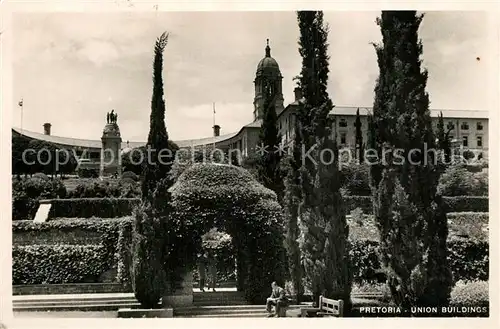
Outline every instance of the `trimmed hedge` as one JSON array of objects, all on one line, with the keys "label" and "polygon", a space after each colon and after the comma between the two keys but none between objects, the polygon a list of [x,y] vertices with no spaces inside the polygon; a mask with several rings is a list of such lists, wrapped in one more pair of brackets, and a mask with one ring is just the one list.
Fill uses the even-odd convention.
[{"label": "trimmed hedge", "polygon": [[[71,219],[55,220],[42,223],[33,223],[33,221],[21,221],[13,222],[13,237],[17,234],[41,234],[45,232],[58,232],[61,237],[59,241],[49,241],[45,244],[33,245],[13,245],[13,284],[78,283],[98,282],[104,273],[111,270],[118,271],[113,281],[128,284],[130,278],[127,269],[130,263],[130,249],[126,246],[130,246],[131,217],[127,218],[95,220],[91,219]],[[68,244],[65,240],[65,234],[78,231],[83,235],[91,232],[99,234],[101,238],[100,243],[93,241],[88,244]]]},{"label": "trimmed hedge", "polygon": [[489,198],[486,196],[457,196],[455,197],[442,197],[447,207],[448,212],[489,212]]},{"label": "trimmed hedge", "polygon": [[140,199],[134,198],[84,198],[78,199],[57,199],[51,200],[52,206],[48,216],[49,219],[63,217],[86,218],[94,217],[105,218],[115,218],[128,216],[132,215],[133,208],[140,203]]},{"label": "trimmed hedge", "polygon": [[[201,236],[214,227],[223,230],[232,236],[238,262],[238,270],[237,285],[238,289],[245,292],[248,301],[263,303],[270,292],[269,282],[284,280],[286,275],[285,250],[282,242],[283,230],[282,210],[276,199],[275,193],[257,182],[251,174],[243,168],[229,165],[205,164],[194,164],[183,172],[171,190],[174,210],[173,223],[187,232],[183,244],[183,248],[190,248],[192,243],[200,250],[202,246]],[[187,266],[193,265],[194,259],[183,260]]]},{"label": "trimmed hedge", "polygon": [[127,179],[118,180],[114,179],[108,179],[103,181],[97,180],[82,180],[73,190],[68,193],[68,198],[137,198],[141,196],[141,192],[139,184],[135,183],[127,182]]},{"label": "trimmed hedge", "polygon": [[[450,267],[452,271],[454,281],[465,280],[488,280],[489,270],[489,250],[487,242],[480,242],[469,239],[453,239],[448,242]],[[385,278],[382,272],[378,257],[378,242],[370,240],[361,240],[357,241],[351,241],[351,248],[353,279],[354,283],[373,282],[385,282]]]},{"label": "trimmed hedge", "polygon": [[[489,198],[486,196],[457,196],[455,197],[443,197],[443,200],[448,212],[489,212]],[[347,213],[357,208],[361,208],[365,214],[373,214],[373,208],[371,196],[343,196]]]},{"label": "trimmed hedge", "polygon": [[101,245],[33,245],[29,246],[15,246],[12,253],[13,261],[12,265],[13,273],[13,284],[46,284],[73,283],[96,282],[101,274],[110,267],[110,263],[107,257],[105,247]]},{"label": "trimmed hedge", "polygon": [[66,197],[67,191],[64,185],[60,179],[52,179],[46,180],[42,178],[24,178],[18,179],[16,178],[12,180],[12,217],[14,221],[19,220],[32,220],[34,217],[38,208],[38,200],[46,198],[61,198]]}]

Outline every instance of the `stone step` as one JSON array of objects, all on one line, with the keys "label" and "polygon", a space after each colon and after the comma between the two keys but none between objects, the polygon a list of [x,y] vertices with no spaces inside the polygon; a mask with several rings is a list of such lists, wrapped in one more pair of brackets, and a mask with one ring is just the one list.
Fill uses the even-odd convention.
[{"label": "stone step", "polygon": [[136,308],[140,307],[140,304],[136,302],[137,303],[91,303],[55,305],[31,305],[13,306],[13,312],[30,312],[53,311],[115,311],[121,308]]},{"label": "stone step", "polygon": [[124,302],[136,302],[136,297],[108,297],[106,298],[96,298],[90,299],[86,298],[60,299],[39,299],[21,300],[13,301],[13,305],[17,305],[22,306],[22,305],[41,304],[63,304],[86,303],[112,303],[119,302],[117,303]]},{"label": "stone step", "polygon": [[[266,315],[267,313],[265,310],[265,305],[232,305],[228,306],[208,306],[202,307],[198,306],[194,307],[178,308],[174,309],[174,316],[178,316],[182,317],[187,316],[195,316],[204,315],[208,316],[238,314],[262,314]],[[292,305],[287,308],[290,310],[300,309],[300,307],[304,307],[306,305]]]}]

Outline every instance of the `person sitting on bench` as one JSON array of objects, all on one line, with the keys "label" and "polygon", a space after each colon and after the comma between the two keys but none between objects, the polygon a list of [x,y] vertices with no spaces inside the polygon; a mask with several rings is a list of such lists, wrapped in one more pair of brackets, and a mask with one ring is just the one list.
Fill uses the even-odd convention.
[{"label": "person sitting on bench", "polygon": [[287,306],[288,302],[288,300],[286,296],[286,293],[284,289],[278,286],[276,282],[272,282],[271,286],[272,288],[272,292],[271,297],[267,298],[266,305],[266,310],[269,314],[268,317],[271,317],[275,315],[272,312],[272,306],[275,306],[275,313],[278,317],[280,313],[280,309]]}]

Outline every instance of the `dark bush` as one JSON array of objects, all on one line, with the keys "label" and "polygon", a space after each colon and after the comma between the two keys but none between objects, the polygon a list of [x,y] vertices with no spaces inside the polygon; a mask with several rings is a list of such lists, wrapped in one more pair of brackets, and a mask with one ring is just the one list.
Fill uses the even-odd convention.
[{"label": "dark bush", "polygon": [[100,173],[98,168],[79,168],[77,171],[78,176],[82,178],[98,178]]},{"label": "dark bush", "polygon": [[474,173],[467,169],[466,165],[458,165],[450,166],[443,174],[440,179],[438,190],[443,196],[488,196],[488,174],[481,172]]},{"label": "dark bush", "polygon": [[454,280],[488,280],[489,274],[489,245],[487,241],[478,241],[474,239],[460,238],[454,238],[448,241],[449,253],[449,262],[453,272]]},{"label": "dark bush", "polygon": [[143,203],[134,209],[134,221],[132,233],[132,260],[130,273],[132,286],[136,299],[140,302],[143,307],[152,308],[156,308],[161,298],[166,291],[168,277],[163,265],[163,246],[164,244],[161,223],[155,215],[151,206],[147,203]]},{"label": "dark bush", "polygon": [[81,198],[77,199],[55,199],[51,201],[52,205],[49,215],[49,219],[53,218],[64,217],[85,218],[95,217],[106,218],[112,218],[123,217],[132,215],[134,207],[140,202],[140,199],[134,198]]},{"label": "dark bush", "polygon": [[25,179],[13,179],[12,184],[12,216],[13,220],[30,220],[34,218],[39,205],[39,200],[53,198],[62,198],[66,197],[66,188],[60,179],[52,179],[46,180],[39,178],[27,178]]},{"label": "dark bush", "polygon": [[352,163],[342,167],[341,174],[341,186],[347,191],[349,195],[362,196],[371,196],[371,191],[369,183],[369,166],[364,164],[356,164]]},{"label": "dark bush", "polygon": [[129,180],[129,182],[123,180],[116,184],[107,180],[105,181],[91,181],[83,182],[77,185],[76,188],[69,193],[69,198],[135,198],[140,197],[141,193],[139,184]]},{"label": "dark bush", "polygon": [[[446,197],[446,196],[442,198],[448,213],[449,212],[489,212],[489,200],[487,196],[466,196]],[[347,213],[359,207],[366,214],[373,214],[372,198],[369,196],[348,196],[343,197]]]},{"label": "dark bush", "polygon": [[359,208],[366,214],[372,214],[373,212],[372,196],[362,196],[351,195],[347,196],[343,196],[345,208],[347,213],[349,213],[357,208]]},{"label": "dark bush", "polygon": [[447,212],[489,212],[489,198],[486,196],[457,196],[455,197],[443,197],[443,200],[447,208]]}]

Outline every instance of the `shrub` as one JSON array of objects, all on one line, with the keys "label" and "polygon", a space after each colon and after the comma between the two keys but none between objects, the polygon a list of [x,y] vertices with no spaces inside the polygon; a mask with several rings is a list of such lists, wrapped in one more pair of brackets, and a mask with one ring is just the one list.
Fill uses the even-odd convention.
[{"label": "shrub", "polygon": [[371,191],[369,183],[369,166],[363,164],[359,164],[350,164],[342,167],[341,174],[341,185],[350,195],[363,196],[371,196]]},{"label": "shrub", "polygon": [[[42,223],[35,223],[31,221],[19,221],[13,222],[13,239],[15,243],[20,235],[26,235],[25,241],[29,241],[29,237],[50,236],[52,240],[45,241],[41,244],[29,245],[13,245],[13,284],[75,283],[92,282],[98,282],[100,275],[109,270],[118,269],[118,273],[115,282],[128,283],[129,279],[128,271],[123,271],[129,264],[129,250],[126,246],[130,245],[129,235],[131,224],[131,218],[106,220],[72,219],[55,220]],[[100,235],[99,241],[91,241],[86,245],[75,244],[71,236],[75,234],[79,235],[81,241],[91,233]]]},{"label": "shrub", "polygon": [[[488,212],[489,208],[489,200],[487,196],[462,196],[448,197],[444,196],[443,201],[447,212]],[[348,213],[359,207],[365,214],[372,214],[373,212],[372,198],[369,196],[348,196],[343,196],[345,208]]]},{"label": "shrub", "polygon": [[487,196],[457,196],[455,197],[443,197],[443,199],[447,212],[489,212],[489,200]]},{"label": "shrub", "polygon": [[471,307],[489,306],[489,285],[487,281],[474,281],[470,282],[464,281],[459,281],[456,285],[452,290],[450,304],[454,306],[473,306]]},{"label": "shrub", "polygon": [[346,206],[346,212],[348,213],[352,211],[357,208],[361,209],[365,214],[372,214],[373,212],[372,196],[359,196],[351,195],[349,196],[345,196],[343,197],[345,208]]},{"label": "shrub", "polygon": [[51,200],[52,206],[48,217],[49,219],[61,217],[90,218],[90,217],[111,218],[123,217],[131,215],[135,206],[141,201],[136,198],[81,198],[79,199],[57,199]]},{"label": "shrub", "polygon": [[98,178],[100,173],[99,174],[99,169],[95,168],[79,168],[77,171],[78,176],[82,178]]},{"label": "shrub", "polygon": [[487,241],[478,241],[474,239],[460,238],[453,238],[448,241],[449,255],[449,262],[453,272],[454,280],[487,280],[489,276],[489,245]]},{"label": "shrub", "polygon": [[139,181],[139,175],[138,175],[131,171],[126,171],[121,175],[122,181],[126,179],[131,179],[136,182]]},{"label": "shrub", "polygon": [[45,180],[40,178],[28,178],[26,179],[14,179],[12,183],[12,214],[13,220],[33,219],[38,208],[40,199],[51,198],[62,198],[66,196],[66,188],[60,179]]},{"label": "shrub", "polygon": [[[353,274],[353,282],[358,284],[366,282],[378,282],[380,278],[380,262],[378,256],[378,241],[362,240],[351,241],[350,257],[351,259],[351,270]],[[386,281],[385,280],[382,275],[382,281]]]},{"label": "shrub", "polygon": [[143,307],[152,308],[156,308],[166,289],[167,276],[164,268],[162,264],[163,240],[161,225],[153,210],[148,203],[143,203],[134,210],[134,222],[132,234],[132,256],[131,279],[134,295]]},{"label": "shrub", "polygon": [[14,246],[12,255],[13,259],[13,284],[53,284],[70,283],[97,282],[99,275],[109,268],[110,264],[106,256],[105,248],[100,245],[32,245],[28,246]]},{"label": "shrub", "polygon": [[474,173],[468,170],[465,165],[455,165],[449,167],[441,177],[439,182],[438,191],[444,196],[484,196],[488,195],[488,175],[485,173]]},{"label": "shrub", "polygon": [[139,184],[129,181],[121,181],[117,184],[106,180],[107,181],[91,181],[83,182],[77,185],[75,189],[69,193],[69,198],[109,198],[113,197],[118,198],[133,198],[140,197],[141,193]]},{"label": "shrub", "polygon": [[473,239],[479,241],[483,241],[488,242],[489,236],[488,231],[489,217],[489,213],[479,212],[460,212],[456,213],[447,213],[448,220],[449,232],[449,236],[464,237]]},{"label": "shrub", "polygon": [[221,154],[221,152],[212,152],[212,148],[208,147],[203,149],[182,149],[177,152],[176,155],[175,161],[169,174],[173,181],[176,181],[184,171],[196,163],[213,164],[227,164],[230,160],[225,154]]}]

